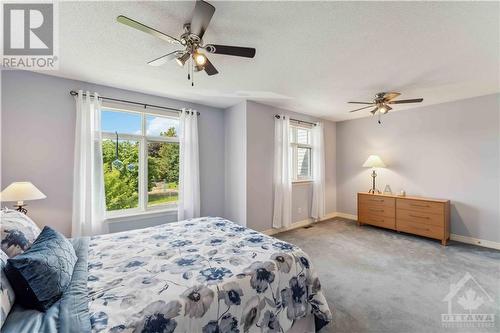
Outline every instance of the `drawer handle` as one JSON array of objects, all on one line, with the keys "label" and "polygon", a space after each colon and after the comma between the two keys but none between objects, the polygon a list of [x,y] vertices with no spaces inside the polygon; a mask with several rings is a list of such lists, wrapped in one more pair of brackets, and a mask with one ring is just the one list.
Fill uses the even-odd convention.
[{"label": "drawer handle", "polygon": [[369,201],[381,202],[385,201],[382,199],[369,199]]},{"label": "drawer handle", "polygon": [[410,203],[411,206],[420,207],[424,208],[429,207],[431,206],[427,205],[421,205]]},{"label": "drawer handle", "polygon": [[411,217],[425,219],[430,219],[430,217],[425,216],[421,216],[410,214]]}]

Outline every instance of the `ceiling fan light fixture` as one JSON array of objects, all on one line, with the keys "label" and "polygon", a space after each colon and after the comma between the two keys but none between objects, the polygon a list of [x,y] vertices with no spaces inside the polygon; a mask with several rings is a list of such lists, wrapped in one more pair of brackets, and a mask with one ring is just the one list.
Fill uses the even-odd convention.
[{"label": "ceiling fan light fixture", "polygon": [[199,53],[197,52],[193,54],[193,58],[196,64],[201,67],[205,65],[207,60],[206,56],[202,53]]},{"label": "ceiling fan light fixture", "polygon": [[392,108],[387,105],[381,105],[378,110],[383,114],[385,114],[392,109]]},{"label": "ceiling fan light fixture", "polygon": [[176,62],[180,65],[179,66],[183,67],[186,62],[189,58],[190,57],[189,53],[186,52],[180,55],[180,56],[176,58]]}]

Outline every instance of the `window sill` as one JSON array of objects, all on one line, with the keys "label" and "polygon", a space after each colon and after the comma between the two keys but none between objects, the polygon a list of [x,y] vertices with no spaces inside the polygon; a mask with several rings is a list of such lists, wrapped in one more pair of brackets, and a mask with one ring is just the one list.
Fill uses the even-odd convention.
[{"label": "window sill", "polygon": [[115,223],[120,222],[131,221],[144,218],[151,218],[164,215],[177,215],[177,208],[168,208],[164,209],[156,209],[144,211],[127,212],[114,214],[105,217],[105,223]]},{"label": "window sill", "polygon": [[301,185],[312,184],[313,182],[312,178],[307,180],[294,180],[292,181],[292,185]]}]

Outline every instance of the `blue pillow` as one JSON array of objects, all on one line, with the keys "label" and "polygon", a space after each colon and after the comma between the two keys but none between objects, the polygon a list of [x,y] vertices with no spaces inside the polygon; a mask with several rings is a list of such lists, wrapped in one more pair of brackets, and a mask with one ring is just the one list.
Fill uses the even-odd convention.
[{"label": "blue pillow", "polygon": [[44,228],[38,237],[27,251],[7,260],[7,264],[5,268],[5,272],[14,290],[17,302],[26,308],[36,309],[40,311],[45,311],[58,301],[70,283],[77,258],[73,247],[69,240],[65,238],[62,234],[48,227]]}]

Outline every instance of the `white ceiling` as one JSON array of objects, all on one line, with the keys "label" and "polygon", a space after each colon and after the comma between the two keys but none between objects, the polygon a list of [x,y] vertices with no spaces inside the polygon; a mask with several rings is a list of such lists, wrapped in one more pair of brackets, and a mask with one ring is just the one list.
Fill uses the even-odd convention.
[{"label": "white ceiling", "polygon": [[248,46],[257,48],[256,58],[250,59],[211,54],[210,58],[221,74],[210,78],[204,73],[197,74],[194,89],[187,80],[186,72],[173,62],[161,67],[149,67],[146,62],[176,49],[172,45],[117,23],[114,19],[122,13],[168,34],[179,36],[184,22],[189,20],[195,2],[59,2],[60,68],[54,75],[82,80],[220,107],[229,107],[245,98],[332,120],[341,120],[368,115],[367,111],[354,114],[346,113],[354,107],[345,103],[350,100],[369,100],[376,92],[392,90],[402,92],[401,98],[423,97],[426,105],[499,92],[500,13],[498,2],[480,3],[466,2],[213,2],[217,10],[203,40],[209,43]]}]

